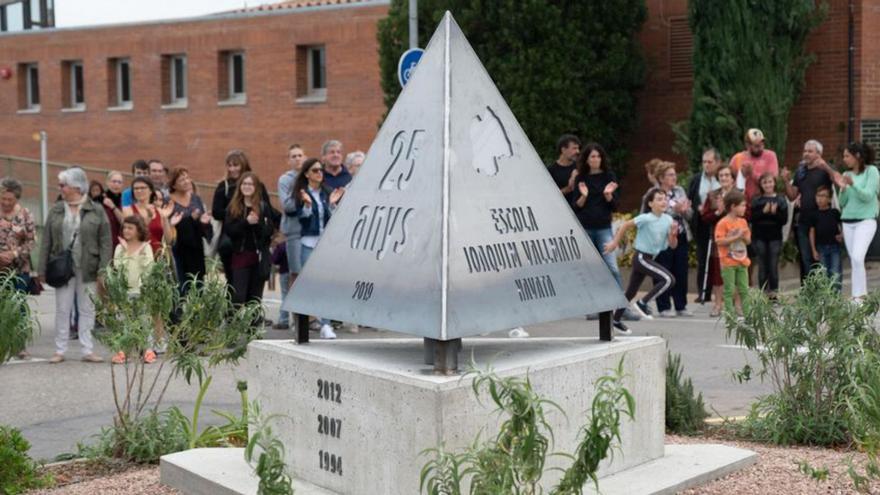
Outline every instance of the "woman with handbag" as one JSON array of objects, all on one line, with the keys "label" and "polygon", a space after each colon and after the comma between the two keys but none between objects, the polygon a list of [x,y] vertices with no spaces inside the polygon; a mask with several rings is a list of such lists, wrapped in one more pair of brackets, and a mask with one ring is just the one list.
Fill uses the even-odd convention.
[{"label": "woman with handbag", "polygon": [[185,295],[188,290],[188,283],[192,280],[202,280],[206,272],[204,249],[202,239],[211,239],[212,235],[211,215],[206,212],[204,204],[198,194],[186,168],[178,167],[171,170],[169,177],[170,204],[163,209],[162,216],[169,216],[169,222],[175,230],[172,252],[181,294]]},{"label": "woman with handbag", "polygon": [[244,172],[240,177],[226,212],[223,228],[231,241],[232,253],[229,260],[231,273],[232,300],[234,304],[241,304],[252,301],[261,301],[264,285],[270,274],[271,261],[269,247],[274,229],[270,205],[262,199],[264,187],[254,172]]},{"label": "woman with handbag", "polygon": [[[340,188],[331,191],[324,185],[323,166],[322,162],[314,157],[303,162],[302,171],[295,180],[292,193],[296,200],[297,209],[296,214],[299,219],[302,229],[301,246],[301,265],[304,266],[316,246],[321,235],[344,191]],[[323,339],[335,339],[336,335],[328,319],[320,319],[321,327],[319,336]]]},{"label": "woman with handbag", "polygon": [[20,277],[17,286],[22,292],[31,292],[29,287],[31,277],[30,254],[35,244],[35,223],[29,211],[19,203],[22,192],[22,185],[18,180],[8,177],[0,180],[0,271],[12,270]]},{"label": "woman with handbag", "polygon": [[55,364],[64,361],[70,330],[70,315],[75,297],[79,306],[78,327],[83,361],[96,363],[104,361],[95,352],[91,333],[95,322],[95,309],[92,296],[95,294],[100,272],[110,261],[112,254],[112,246],[109,222],[102,207],[92,202],[88,196],[89,184],[86,174],[82,169],[75,167],[62,171],[58,176],[61,198],[50,210],[45,222],[41,243],[39,269],[43,279],[55,288],[55,299],[56,353],[48,362]]}]

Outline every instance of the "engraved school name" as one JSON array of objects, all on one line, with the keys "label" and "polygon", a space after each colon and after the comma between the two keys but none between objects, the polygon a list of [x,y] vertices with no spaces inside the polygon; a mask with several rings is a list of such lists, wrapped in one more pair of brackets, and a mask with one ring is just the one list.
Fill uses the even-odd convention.
[{"label": "engraved school name", "polygon": [[[530,266],[539,266],[581,260],[582,254],[571,229],[567,235],[544,237],[467,246],[462,248],[466,259],[469,273],[499,272]],[[490,208],[490,213],[494,229],[499,235],[541,233],[531,207]],[[515,279],[514,282],[520,302],[549,298],[557,295],[550,275],[539,275]]]}]

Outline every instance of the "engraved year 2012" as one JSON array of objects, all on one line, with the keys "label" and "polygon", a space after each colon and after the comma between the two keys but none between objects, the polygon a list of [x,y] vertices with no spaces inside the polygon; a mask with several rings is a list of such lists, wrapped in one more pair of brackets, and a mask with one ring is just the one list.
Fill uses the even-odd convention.
[{"label": "engraved year 2012", "polygon": [[368,301],[371,297],[373,292],[374,286],[373,282],[360,281],[356,281],[354,291],[351,297],[352,299],[357,300]]},{"label": "engraved year 2012", "polygon": [[331,402],[342,403],[341,398],[341,384],[321,379],[317,379],[317,385],[318,389],[317,396],[320,399],[331,401]]},{"label": "engraved year 2012", "polygon": [[318,422],[318,433],[324,435],[336,438],[340,438],[341,432],[342,420],[319,414],[317,418]]},{"label": "engraved year 2012", "polygon": [[319,450],[319,468],[332,473],[342,476],[343,473],[342,468],[342,457],[323,450]]}]

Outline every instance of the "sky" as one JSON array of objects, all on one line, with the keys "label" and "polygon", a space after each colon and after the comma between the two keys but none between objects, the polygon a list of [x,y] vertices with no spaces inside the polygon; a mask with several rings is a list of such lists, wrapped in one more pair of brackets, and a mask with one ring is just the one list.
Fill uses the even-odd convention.
[{"label": "sky", "polygon": [[220,12],[240,8],[247,6],[251,7],[276,2],[269,0],[55,0],[55,15],[56,27],[69,27],[131,22],[188,17]]}]

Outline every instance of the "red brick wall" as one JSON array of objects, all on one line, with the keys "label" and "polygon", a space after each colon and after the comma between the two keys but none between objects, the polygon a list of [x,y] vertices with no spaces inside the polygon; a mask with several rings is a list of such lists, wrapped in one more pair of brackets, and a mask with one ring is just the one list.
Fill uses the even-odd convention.
[{"label": "red brick wall", "polygon": [[861,24],[869,28],[862,29],[859,35],[861,46],[860,70],[861,74],[861,93],[860,110],[862,119],[880,119],[880,29],[880,0],[862,0],[861,5]]},{"label": "red brick wall", "polygon": [[[680,171],[684,166],[684,157],[674,154],[671,150],[674,138],[668,123],[688,118],[691,107],[692,83],[671,81],[669,75],[669,18],[686,15],[687,0],[648,0],[649,16],[640,38],[646,54],[649,69],[645,89],[640,96],[639,113],[639,127],[632,141],[631,173],[625,178],[623,207],[635,208],[647,185],[641,167],[649,158],[658,157],[678,162]],[[816,61],[809,69],[804,90],[790,115],[788,141],[785,151],[776,150],[787,166],[793,167],[799,159],[803,143],[809,139],[818,139],[825,145],[826,158],[840,160],[840,151],[846,140],[847,106],[847,44],[848,0],[828,0],[829,12],[826,20],[809,39],[807,49],[816,55]],[[857,22],[856,81],[856,100],[857,120],[872,113],[876,116],[880,115],[880,43],[880,34],[875,30],[862,36]],[[857,21],[861,10],[865,11],[865,25],[876,25],[880,19],[880,0],[863,0],[865,7],[856,11]],[[859,83],[864,80],[873,80],[873,93],[860,94]],[[866,61],[859,71],[859,58]],[[865,78],[872,70],[876,75]]]},{"label": "red brick wall", "polygon": [[[274,191],[277,178],[286,167],[287,144],[301,142],[310,156],[319,155],[321,142],[332,137],[342,140],[347,151],[369,147],[385,109],[379,81],[376,22],[387,14],[387,6],[363,7],[296,11],[284,14],[245,16],[168,23],[67,30],[3,37],[0,41],[0,67],[11,67],[16,73],[20,62],[39,62],[41,111],[35,114],[18,114],[19,74],[0,82],[0,153],[37,158],[40,150],[30,135],[40,129],[48,131],[50,159],[126,170],[136,158],[162,157],[169,165],[187,165],[198,180],[215,181],[223,177],[225,153],[239,147],[247,152],[253,166]],[[326,45],[327,101],[319,104],[296,103],[296,46],[310,44]],[[218,106],[218,51],[242,48],[246,53],[245,72],[247,100],[246,106]],[[188,109],[162,109],[161,54],[185,53],[188,58]],[[133,110],[129,111],[108,111],[108,57],[131,57]],[[61,112],[61,61],[84,60],[86,107],[85,112]]]}]

